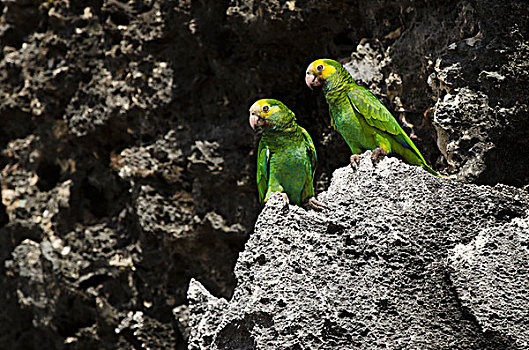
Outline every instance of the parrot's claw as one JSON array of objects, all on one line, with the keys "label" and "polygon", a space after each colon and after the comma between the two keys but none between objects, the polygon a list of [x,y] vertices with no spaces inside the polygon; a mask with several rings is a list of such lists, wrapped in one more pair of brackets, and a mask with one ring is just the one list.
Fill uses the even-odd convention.
[{"label": "parrot's claw", "polygon": [[382,149],[383,148],[378,147],[376,148],[375,148],[371,155],[371,159],[374,167],[381,159],[383,159],[386,155],[387,157],[387,152]]},{"label": "parrot's claw", "polygon": [[306,200],[303,204],[303,207],[306,209],[312,209],[316,211],[320,211],[324,209],[327,209],[327,206],[315,199],[317,198],[314,197],[310,197],[310,198]]},{"label": "parrot's claw", "polygon": [[350,158],[350,165],[353,170],[357,170],[360,164],[360,155],[356,154],[352,154]]}]

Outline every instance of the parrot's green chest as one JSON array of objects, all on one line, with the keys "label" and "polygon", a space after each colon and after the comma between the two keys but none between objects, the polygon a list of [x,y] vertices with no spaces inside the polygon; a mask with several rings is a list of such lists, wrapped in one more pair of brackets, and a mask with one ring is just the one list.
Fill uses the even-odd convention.
[{"label": "parrot's green chest", "polygon": [[307,179],[311,178],[310,165],[305,148],[293,145],[291,147],[287,147],[275,151],[270,164],[271,170],[271,174],[274,179],[283,189],[293,203],[300,204],[304,198],[301,198],[303,188],[307,182]]}]

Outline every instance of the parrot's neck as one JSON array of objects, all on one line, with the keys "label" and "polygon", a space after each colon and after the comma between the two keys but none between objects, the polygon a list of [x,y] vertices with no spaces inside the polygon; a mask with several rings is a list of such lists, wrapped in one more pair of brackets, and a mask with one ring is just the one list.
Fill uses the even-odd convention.
[{"label": "parrot's neck", "polygon": [[334,93],[337,92],[344,91],[349,88],[351,84],[356,85],[355,81],[353,79],[348,71],[342,66],[337,68],[337,72],[328,78],[325,82],[323,89],[325,94],[330,92]]},{"label": "parrot's neck", "polygon": [[275,146],[279,148],[285,145],[289,142],[296,141],[297,139],[301,140],[303,137],[302,132],[300,126],[293,122],[289,125],[285,127],[279,128],[271,128],[263,130],[262,138],[264,142],[273,147]]}]

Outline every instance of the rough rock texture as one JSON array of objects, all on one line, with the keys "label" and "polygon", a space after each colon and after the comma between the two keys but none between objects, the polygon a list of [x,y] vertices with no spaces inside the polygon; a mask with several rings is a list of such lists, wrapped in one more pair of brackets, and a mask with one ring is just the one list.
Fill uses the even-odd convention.
[{"label": "rough rock texture", "polygon": [[309,92],[303,81],[304,68],[316,57],[333,57],[344,62],[358,81],[374,90],[410,134],[430,164],[463,180],[490,184],[505,183],[519,186],[528,185],[527,130],[527,37],[528,19],[526,1],[436,1],[196,0],[107,0],[72,1],[0,0],[0,157],[1,183],[0,226],[1,349],[62,348],[184,348],[188,330],[187,288],[191,278],[198,279],[214,296],[230,298],[236,283],[232,270],[259,213],[255,184],[255,150],[258,139],[247,125],[247,109],[257,98],[273,96],[282,100],[294,110],[300,123],[313,136],[319,156],[318,190],[327,189],[333,170],[348,163],[348,147],[329,127],[328,109],[320,92]]},{"label": "rough rock texture", "polygon": [[[487,2],[480,6],[473,6],[468,3],[461,4],[461,21],[467,22],[464,26],[466,33],[462,35],[462,40],[455,40],[448,45],[448,50],[435,58],[435,70],[430,76],[428,81],[437,97],[434,116],[434,123],[438,138],[438,145],[450,168],[462,179],[479,183],[494,184],[499,182],[518,186],[527,184],[529,178],[527,158],[512,156],[529,145],[529,97],[524,89],[529,79],[529,8],[520,2],[511,1],[502,3]],[[474,22],[470,18],[489,18],[485,21],[479,20]]]},{"label": "rough rock texture", "polygon": [[463,184],[432,176],[420,168],[406,165],[395,159],[385,159],[374,169],[368,153],[363,156],[360,168],[356,173],[349,167],[338,169],[334,174],[329,190],[319,196],[330,208],[321,214],[291,205],[285,212],[278,197],[265,207],[235,267],[237,286],[230,301],[214,298],[198,281],[192,281],[189,290],[191,330],[190,349],[482,349],[525,349],[529,340],[529,324],[525,318],[529,309],[527,247],[529,196],[527,192],[504,186],[489,187]]},{"label": "rough rock texture", "polygon": [[529,224],[528,217],[514,219],[509,223],[482,230],[472,242],[465,245],[461,244],[455,247],[450,255],[450,278],[456,290],[463,309],[474,317],[476,321],[484,332],[493,332],[501,334],[509,338],[513,348],[529,349],[529,321],[527,317],[529,310]]}]

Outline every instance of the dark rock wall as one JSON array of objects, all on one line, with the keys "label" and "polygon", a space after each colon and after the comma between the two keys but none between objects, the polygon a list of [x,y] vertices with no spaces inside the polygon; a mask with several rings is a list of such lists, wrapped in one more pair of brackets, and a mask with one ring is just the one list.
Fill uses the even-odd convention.
[{"label": "dark rock wall", "polygon": [[0,4],[0,166],[2,170],[0,216],[0,302],[2,306],[0,348],[119,348],[142,347],[183,348],[187,309],[186,289],[193,276],[217,296],[230,297],[236,282],[232,270],[260,209],[256,201],[254,152],[258,138],[247,126],[247,109],[256,98],[274,96],[289,105],[314,139],[319,153],[318,188],[323,191],[333,170],[347,163],[348,149],[338,135],[329,130],[327,107],[320,93],[308,91],[303,80],[304,69],[316,57],[334,57],[346,62],[361,83],[371,87],[406,128],[431,164],[469,182],[527,184],[528,165],[522,151],[528,145],[526,80],[528,11],[524,3],[399,1],[173,1],[61,1],[3,0]]},{"label": "dark rock wall", "polygon": [[528,146],[529,136],[529,98],[524,91],[529,79],[529,45],[527,41],[529,34],[529,8],[520,2],[488,3],[464,6],[469,18],[479,18],[478,22],[465,33],[462,40],[450,43],[445,51],[435,59],[435,68],[428,81],[438,99],[435,107],[434,122],[438,135],[438,144],[447,161],[450,170],[455,172],[463,180],[487,184],[504,183],[519,186],[528,184],[527,162],[526,158],[513,155]]}]

